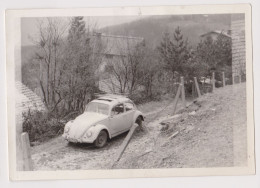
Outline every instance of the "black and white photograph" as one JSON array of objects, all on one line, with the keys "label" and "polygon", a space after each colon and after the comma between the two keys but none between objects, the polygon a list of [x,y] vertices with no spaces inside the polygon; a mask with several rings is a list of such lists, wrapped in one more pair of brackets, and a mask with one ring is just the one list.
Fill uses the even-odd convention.
[{"label": "black and white photograph", "polygon": [[[72,9],[54,12],[54,10],[44,11],[38,10],[38,16],[33,10],[15,11],[7,12],[7,28],[20,27],[6,35],[10,42],[6,54],[13,54],[11,58],[7,57],[7,91],[10,165],[11,178],[15,180],[27,179],[96,178],[123,177],[147,177],[209,175],[231,175],[254,174],[254,140],[252,58],[250,10],[248,5],[223,6],[217,7],[215,12],[211,12],[205,7],[189,7],[181,9],[170,7],[159,8],[155,7],[131,8],[119,8],[118,13],[107,8],[96,12]],[[82,176],[76,177],[76,173],[82,173]],[[63,172],[68,174],[62,177]],[[60,177],[55,177],[56,172]]]}]

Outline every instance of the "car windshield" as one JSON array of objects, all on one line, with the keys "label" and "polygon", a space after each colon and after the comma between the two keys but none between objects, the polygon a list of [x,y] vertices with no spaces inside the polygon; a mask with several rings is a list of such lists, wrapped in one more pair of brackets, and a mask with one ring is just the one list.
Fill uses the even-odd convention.
[{"label": "car windshield", "polygon": [[90,102],[87,106],[85,111],[88,112],[93,112],[102,114],[107,115],[109,115],[109,105],[101,103],[95,102]]}]

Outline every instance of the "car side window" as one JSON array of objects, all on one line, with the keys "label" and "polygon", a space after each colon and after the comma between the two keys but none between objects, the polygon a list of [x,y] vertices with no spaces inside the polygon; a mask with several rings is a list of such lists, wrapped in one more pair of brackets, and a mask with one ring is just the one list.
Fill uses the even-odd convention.
[{"label": "car side window", "polygon": [[119,104],[115,106],[114,106],[112,110],[111,115],[114,115],[112,116],[120,114],[124,112],[124,108],[123,104]]},{"label": "car side window", "polygon": [[133,103],[129,102],[126,102],[125,105],[125,110],[128,111],[135,109],[134,108],[134,107]]}]

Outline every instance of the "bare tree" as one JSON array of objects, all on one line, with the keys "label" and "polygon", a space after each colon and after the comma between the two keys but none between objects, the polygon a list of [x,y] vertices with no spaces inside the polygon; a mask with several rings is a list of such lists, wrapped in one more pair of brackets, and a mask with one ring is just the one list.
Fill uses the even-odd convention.
[{"label": "bare tree", "polygon": [[66,21],[56,18],[46,18],[38,20],[38,37],[34,42],[38,49],[36,53],[36,57],[40,62],[40,66],[41,68],[39,78],[39,82],[41,90],[43,95],[43,99],[48,109],[52,110],[52,108],[56,107],[61,100],[60,96],[57,100],[56,93],[59,97],[59,93],[57,93],[58,82],[57,83],[58,69],[58,64],[61,60],[63,53],[62,45],[63,43],[63,37],[66,32],[68,26]]},{"label": "bare tree", "polygon": [[[117,50],[119,54],[109,61],[107,69],[113,78],[114,79],[110,79],[113,81],[112,85],[118,85],[119,87],[119,92],[122,93],[129,93],[130,95],[138,89],[141,85],[140,79],[142,76],[141,74],[143,73],[141,69],[143,63],[145,59],[145,45],[144,41],[140,41],[136,43],[132,41],[130,41],[131,39],[126,38],[122,40],[126,40],[125,41],[123,45],[122,42],[117,44]],[[117,82],[119,84],[117,84],[113,82]]]}]

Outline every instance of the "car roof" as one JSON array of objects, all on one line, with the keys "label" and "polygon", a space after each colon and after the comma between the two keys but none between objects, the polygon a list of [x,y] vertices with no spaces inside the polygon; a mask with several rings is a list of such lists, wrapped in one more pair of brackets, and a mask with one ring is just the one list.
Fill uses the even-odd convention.
[{"label": "car roof", "polygon": [[113,105],[124,102],[128,101],[132,101],[130,99],[125,96],[119,95],[114,95],[110,94],[108,95],[109,94],[102,96],[92,101],[93,102],[98,102],[107,104],[112,105]]}]

